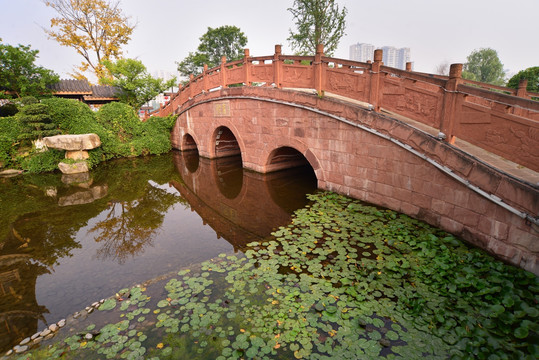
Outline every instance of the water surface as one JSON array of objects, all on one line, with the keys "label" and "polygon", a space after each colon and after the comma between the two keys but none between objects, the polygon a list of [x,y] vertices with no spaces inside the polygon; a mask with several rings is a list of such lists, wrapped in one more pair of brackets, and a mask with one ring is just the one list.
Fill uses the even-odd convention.
[{"label": "water surface", "polygon": [[91,171],[88,177],[71,178],[61,174],[28,175],[0,180],[0,351],[4,351],[26,337],[100,299],[114,294],[117,290],[214,257],[221,253],[243,250],[248,242],[264,239],[275,228],[288,222],[292,212],[306,204],[305,194],[316,189],[316,180],[311,170],[302,168],[265,175],[245,171],[241,167],[241,158],[236,157],[214,160],[200,159],[197,153],[173,153],[164,156],[111,161]]}]

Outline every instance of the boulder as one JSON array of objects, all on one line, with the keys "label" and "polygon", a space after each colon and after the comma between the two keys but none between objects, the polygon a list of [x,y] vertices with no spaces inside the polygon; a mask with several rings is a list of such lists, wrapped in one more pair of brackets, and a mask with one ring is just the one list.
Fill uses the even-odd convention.
[{"label": "boulder", "polygon": [[89,155],[87,151],[85,150],[81,150],[77,151],[66,151],[65,158],[69,159],[78,160],[85,160],[89,158]]},{"label": "boulder", "polygon": [[82,161],[78,162],[72,163],[59,162],[58,166],[60,170],[63,174],[71,174],[87,172],[89,171],[88,165],[87,165],[86,161]]},{"label": "boulder", "polygon": [[43,142],[47,147],[62,150],[74,151],[89,150],[93,149],[100,146],[101,144],[99,136],[96,134],[90,133],[92,134],[66,135],[59,135],[48,137],[43,138]]}]

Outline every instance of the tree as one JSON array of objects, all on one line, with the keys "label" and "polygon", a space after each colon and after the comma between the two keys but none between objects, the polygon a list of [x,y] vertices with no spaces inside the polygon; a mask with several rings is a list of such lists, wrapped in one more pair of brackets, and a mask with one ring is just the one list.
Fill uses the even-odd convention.
[{"label": "tree", "polygon": [[90,71],[99,79],[108,75],[101,61],[120,58],[122,54],[121,47],[129,41],[135,26],[129,23],[129,18],[122,15],[119,1],[112,0],[42,0],[46,5],[54,9],[58,13],[59,17],[51,19],[51,28],[58,28],[57,31],[43,29],[47,34],[61,45],[74,48],[84,59],[81,65],[75,68],[75,77],[79,79],[86,79],[85,72]]},{"label": "tree", "polygon": [[449,71],[450,67],[449,63],[446,61],[437,65],[435,69],[435,74],[441,75],[445,75],[445,76],[449,75]]},{"label": "tree", "polygon": [[468,57],[462,73],[463,78],[497,85],[502,85],[506,82],[504,80],[505,74],[503,69],[503,65],[500,60],[496,51],[490,48],[483,48],[478,50],[474,50]]},{"label": "tree", "polygon": [[531,67],[520,71],[515,75],[508,81],[506,86],[512,88],[517,88],[519,83],[521,79],[527,79],[528,81],[527,88],[526,88],[528,92],[534,92],[539,93],[539,66],[534,66],[536,67]]},{"label": "tree", "polygon": [[346,19],[347,10],[345,6],[341,10],[334,0],[294,0],[293,8],[287,8],[292,14],[297,30],[294,32],[289,29],[290,35],[288,40],[297,53],[303,55],[311,55],[315,54],[317,44],[323,44],[325,49],[325,53],[331,56],[336,49],[340,40],[345,33]]},{"label": "tree", "polygon": [[36,65],[35,62],[37,58],[38,50],[31,50],[30,45],[26,46],[20,44],[16,47],[9,45],[0,43],[0,90],[5,90],[19,98],[25,96],[40,96],[50,92],[48,85],[53,84],[59,81],[59,77],[52,71]]},{"label": "tree", "polygon": [[146,102],[150,100],[168,88],[173,87],[176,83],[176,77],[165,82],[162,78],[154,78],[148,73],[146,68],[140,61],[132,59],[120,59],[113,63],[113,62],[106,60],[102,62],[113,78],[102,78],[101,82],[105,84],[114,86],[119,89],[118,96],[121,102],[126,103],[136,109],[138,109]]},{"label": "tree", "polygon": [[205,63],[211,68],[219,65],[222,56],[225,56],[229,62],[243,58],[243,50],[248,41],[246,36],[238,27],[225,25],[214,29],[209,26],[206,33],[199,38],[200,43],[195,53],[190,53],[185,59],[178,64],[178,71],[184,76],[189,76],[190,74],[197,75],[201,73]]},{"label": "tree", "polygon": [[20,112],[16,115],[22,126],[21,132],[18,138],[21,140],[31,140],[42,139],[42,137],[56,135],[60,133],[55,122],[54,124],[48,110],[48,105],[37,103],[35,104],[27,105],[21,108]]}]

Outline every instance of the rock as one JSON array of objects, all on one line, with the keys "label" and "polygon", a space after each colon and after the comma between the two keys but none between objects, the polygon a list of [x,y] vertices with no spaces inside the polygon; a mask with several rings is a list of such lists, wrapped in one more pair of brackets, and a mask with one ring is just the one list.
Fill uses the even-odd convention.
[{"label": "rock", "polygon": [[31,336],[31,340],[33,340],[40,336],[40,332],[38,332],[36,333]]},{"label": "rock", "polygon": [[20,345],[24,345],[30,342],[31,338],[30,340],[30,337],[28,337],[24,339],[20,342]]},{"label": "rock", "polygon": [[60,328],[65,326],[66,325],[66,321],[67,320],[64,319],[60,320],[57,324]]},{"label": "rock", "polygon": [[11,348],[10,350],[6,352],[5,356],[10,356],[13,352],[13,351]]},{"label": "rock", "polygon": [[47,328],[48,329],[43,330],[40,334],[41,337],[44,337],[50,334],[51,332],[51,330]]},{"label": "rock", "polygon": [[42,337],[39,337],[33,340],[34,345],[35,344],[39,344],[43,339]]},{"label": "rock", "polygon": [[63,174],[72,174],[88,172],[89,171],[88,164],[84,161],[78,161],[80,162],[71,163],[59,162],[58,166],[60,170]]},{"label": "rock", "polygon": [[57,195],[57,188],[52,186],[45,188],[45,195],[49,197],[56,197]]},{"label": "rock", "polygon": [[93,337],[94,336],[90,333],[88,333],[85,335],[85,339],[87,340],[91,340]]},{"label": "rock", "polygon": [[29,347],[25,345],[23,346],[15,346],[14,349],[16,353],[21,353],[25,352],[28,348]]},{"label": "rock", "polygon": [[53,332],[57,331],[58,329],[58,325],[55,324],[51,324],[49,327],[49,329]]},{"label": "rock", "polygon": [[85,160],[89,158],[89,155],[87,151],[85,150],[81,150],[77,151],[66,151],[65,157],[66,159],[81,160]]},{"label": "rock", "polygon": [[99,136],[96,134],[82,134],[78,135],[59,135],[48,137],[43,138],[44,143],[47,147],[62,150],[75,151],[88,150],[93,149],[100,146],[101,144]]},{"label": "rock", "polygon": [[0,176],[3,177],[9,177],[18,175],[23,173],[23,171],[22,170],[10,169],[5,169],[7,170],[0,171]]}]

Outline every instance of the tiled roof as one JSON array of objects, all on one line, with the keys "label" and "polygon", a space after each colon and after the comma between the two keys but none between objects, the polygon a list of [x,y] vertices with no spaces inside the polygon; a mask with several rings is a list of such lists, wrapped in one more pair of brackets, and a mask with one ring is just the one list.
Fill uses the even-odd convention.
[{"label": "tiled roof", "polygon": [[66,93],[87,94],[91,94],[92,92],[91,88],[89,84],[86,80],[65,79],[61,79],[60,81],[50,86],[51,90],[55,93]]},{"label": "tiled roof", "polygon": [[95,85],[97,86],[91,86],[92,96],[92,97],[97,98],[116,98],[119,90],[115,87],[111,86]]}]

